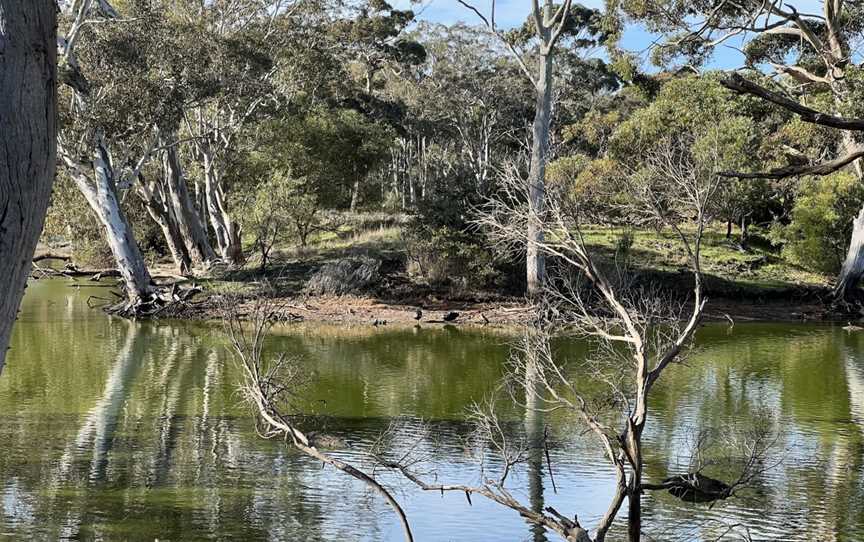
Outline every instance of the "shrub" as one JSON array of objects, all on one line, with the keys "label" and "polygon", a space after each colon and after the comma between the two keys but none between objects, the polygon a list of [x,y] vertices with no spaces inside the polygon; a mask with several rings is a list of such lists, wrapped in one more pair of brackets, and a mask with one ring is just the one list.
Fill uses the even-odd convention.
[{"label": "shrub", "polygon": [[417,212],[402,231],[408,256],[408,274],[421,277],[433,285],[475,289],[495,287],[517,290],[522,284],[510,284],[515,279],[520,280],[525,273],[514,272],[514,262],[496,257],[484,235],[470,224],[471,208],[479,198],[470,178],[460,178],[444,184],[418,206]]},{"label": "shrub", "polygon": [[309,235],[318,229],[320,216],[316,196],[307,191],[304,179],[295,179],[289,174],[276,174],[259,186],[248,214],[249,229],[254,236],[254,246],[261,258],[261,270],[265,270],[271,252],[276,245],[286,239],[293,238],[304,248],[307,244]]},{"label": "shrub", "polygon": [[407,230],[404,236],[408,255],[408,272],[413,275],[422,277],[433,285],[449,285],[464,288],[484,288],[495,282],[498,274],[491,254],[474,240],[471,234],[445,227],[430,229],[416,226]]},{"label": "shrub", "polygon": [[783,255],[792,261],[808,268],[826,273],[836,273],[841,267],[850,238],[850,225],[864,202],[864,188],[852,173],[840,172],[821,178],[806,178],[801,182],[788,225],[775,224],[771,231],[772,242],[783,244]]}]

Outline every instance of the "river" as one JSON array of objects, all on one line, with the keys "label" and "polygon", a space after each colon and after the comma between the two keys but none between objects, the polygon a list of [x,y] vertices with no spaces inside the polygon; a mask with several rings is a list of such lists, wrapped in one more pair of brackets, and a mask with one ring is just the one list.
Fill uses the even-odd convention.
[{"label": "river", "polygon": [[[86,306],[89,295],[107,296],[107,289],[52,279],[29,284],[0,387],[0,539],[27,540],[401,540],[399,525],[386,504],[359,483],[256,434],[253,417],[236,392],[237,372],[218,325],[182,322],[132,322],[107,316]],[[748,531],[754,540],[864,540],[864,332],[851,333],[827,324],[709,324],[697,334],[698,349],[686,365],[671,368],[653,393],[647,438],[647,480],[656,481],[687,468],[686,447],[699,427],[747,429],[767,411],[776,421],[776,464],[755,480],[752,488],[712,507],[682,503],[665,493],[645,495],[646,532],[656,540],[714,540],[742,540]],[[394,419],[399,419],[399,439],[418,442],[440,480],[475,481],[480,473],[471,455],[466,408],[492,391],[503,374],[513,336],[500,331],[431,326],[411,328],[298,324],[278,328],[267,348],[289,353],[314,370],[316,377],[308,392],[318,423],[351,446],[339,456],[357,461]],[[591,435],[565,414],[541,416],[510,405],[505,408],[506,430],[516,436],[549,430],[549,464],[543,454],[533,454],[510,482],[514,495],[536,507],[551,505],[591,527],[607,508],[615,479]],[[405,508],[418,541],[541,541],[547,539],[512,512],[475,497],[470,506],[463,495],[425,493],[384,474]],[[585,346],[574,342],[564,349],[576,360]]]}]

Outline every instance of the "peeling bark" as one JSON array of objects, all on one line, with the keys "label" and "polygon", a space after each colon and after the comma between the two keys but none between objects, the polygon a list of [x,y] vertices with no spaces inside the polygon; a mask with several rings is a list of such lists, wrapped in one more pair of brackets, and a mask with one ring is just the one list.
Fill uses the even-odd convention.
[{"label": "peeling bark", "polygon": [[221,176],[213,154],[208,148],[200,149],[204,162],[205,182],[204,197],[206,204],[207,214],[215,234],[220,254],[224,261],[234,264],[242,263],[243,259],[241,240],[241,231],[240,225],[233,221],[224,203],[224,196],[221,185]]},{"label": "peeling bark", "polygon": [[[93,172],[92,178],[78,169],[72,176],[75,183],[104,227],[107,241],[117,264],[118,269],[126,285],[128,301],[133,304],[140,300],[145,300],[151,298],[153,282],[145,261],[118,199],[113,169],[108,158],[108,154],[103,142],[99,140],[96,145],[92,162]],[[68,157],[63,158],[69,163]]]},{"label": "peeling bark", "polygon": [[835,296],[839,299],[849,300],[853,298],[859,284],[864,276],[864,207],[862,207],[852,226],[852,233],[849,247],[834,290]]},{"label": "peeling bark", "polygon": [[[206,267],[218,258],[207,237],[206,232],[189,194],[179,158],[176,145],[170,145],[166,150],[164,160],[164,183],[167,189],[166,193],[168,205],[181,235],[187,251],[194,265],[202,265]],[[176,136],[170,136],[170,140],[176,140]]]},{"label": "peeling bark", "polygon": [[2,137],[0,148],[0,371],[3,366],[12,328],[31,268],[31,261],[43,226],[55,173],[57,117],[56,83],[57,79],[57,27],[55,2],[51,0],[0,0],[0,133]]},{"label": "peeling bark", "polygon": [[148,182],[141,177],[140,182],[136,184],[136,190],[151,217],[160,227],[178,272],[184,275],[188,272],[191,266],[191,259],[184,243],[179,229],[169,208],[166,203],[166,196],[163,188],[159,182]]}]

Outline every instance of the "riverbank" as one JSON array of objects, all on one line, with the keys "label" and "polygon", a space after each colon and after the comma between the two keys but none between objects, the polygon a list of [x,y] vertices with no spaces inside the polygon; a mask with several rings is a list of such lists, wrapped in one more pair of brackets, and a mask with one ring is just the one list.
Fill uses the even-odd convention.
[{"label": "riverbank", "polygon": [[[419,323],[425,325],[443,325],[504,326],[529,324],[534,318],[534,307],[524,299],[507,299],[480,301],[437,299],[424,302],[387,302],[372,296],[345,295],[337,296],[307,297],[303,296],[269,297],[280,320],[289,321],[378,325]],[[709,297],[705,319],[713,321],[754,322],[845,322],[850,319],[848,315],[837,312],[817,298],[792,300],[774,299],[734,299]],[[214,320],[222,318],[225,296],[221,294],[202,294],[192,302],[177,306],[164,317],[192,320]],[[249,312],[256,296],[249,296],[244,298],[231,298],[237,300],[235,308],[241,314]],[[444,317],[456,312],[456,318],[448,322]]]},{"label": "riverbank", "polygon": [[[158,317],[194,320],[220,319],[226,297],[238,304],[242,313],[258,297],[272,298],[283,320],[356,324],[414,323],[443,324],[448,313],[458,313],[450,323],[468,325],[518,325],[530,323],[535,313],[527,298],[507,292],[470,290],[454,282],[434,285],[409,271],[407,252],[399,226],[388,225],[369,229],[358,229],[350,234],[301,249],[284,249],[274,253],[271,265],[262,272],[253,260],[240,269],[214,268],[193,277],[178,277],[167,261],[151,263],[151,270],[158,283],[200,287],[202,293],[161,313]],[[710,320],[739,321],[847,321],[858,316],[837,312],[832,305],[830,278],[788,263],[768,245],[755,238],[746,252],[715,231],[706,235],[703,257],[705,292],[709,300],[705,316]],[[667,292],[671,298],[684,298],[692,287],[692,278],[686,268],[686,257],[673,236],[655,232],[630,232],[629,259],[640,264],[630,268],[639,283]],[[374,260],[378,266],[373,280],[338,295],[312,295],[309,282],[328,265],[359,260]],[[592,230],[585,236],[601,258],[609,260],[616,257],[613,248],[620,243],[620,231]],[[101,271],[105,280],[112,280],[110,269],[78,269],[70,278],[89,283],[91,274]],[[69,263],[70,253],[41,247],[37,254],[59,256],[58,268]],[[338,276],[332,281],[338,286],[342,279]],[[44,270],[33,273],[36,279]]]}]

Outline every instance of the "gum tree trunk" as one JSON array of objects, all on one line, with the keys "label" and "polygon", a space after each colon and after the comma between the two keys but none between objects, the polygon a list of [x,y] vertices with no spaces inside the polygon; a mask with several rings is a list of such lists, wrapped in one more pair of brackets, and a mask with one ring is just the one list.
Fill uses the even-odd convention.
[{"label": "gum tree trunk", "polygon": [[864,207],[862,207],[852,225],[852,234],[849,247],[834,290],[837,299],[852,300],[855,296],[858,285],[864,275]]},{"label": "gum tree trunk", "polygon": [[205,191],[206,211],[217,239],[220,254],[224,261],[233,264],[242,263],[243,259],[241,240],[241,227],[233,221],[225,206],[221,186],[221,181],[215,158],[210,150],[202,148],[204,163]]},{"label": "gum tree trunk", "polygon": [[539,60],[535,114],[532,131],[532,148],[529,175],[529,213],[526,274],[527,282],[527,293],[531,296],[537,295],[541,292],[545,278],[545,258],[537,246],[544,240],[543,221],[542,217],[545,210],[545,171],[548,158],[552,102],[552,72],[553,66],[552,51],[540,56]]},{"label": "gum tree trunk", "polygon": [[180,274],[186,274],[191,266],[191,260],[178,227],[170,210],[166,203],[166,196],[160,182],[153,182],[147,183],[143,178],[137,185],[137,191],[152,219],[160,226],[176,267]]},{"label": "gum tree trunk", "polygon": [[360,183],[359,179],[355,175],[355,179],[352,188],[352,193],[350,205],[350,212],[354,213],[356,210],[358,205],[359,199]]},{"label": "gum tree trunk", "polygon": [[207,237],[206,231],[195,208],[187,188],[178,154],[176,145],[172,145],[167,148],[165,156],[165,182],[170,211],[173,215],[186,248],[193,264],[206,266],[218,258]]},{"label": "gum tree trunk", "polygon": [[116,190],[114,175],[104,144],[100,141],[96,146],[93,159],[93,177],[92,181],[86,175],[79,173],[72,175],[74,181],[101,223],[104,227],[107,241],[110,247],[120,273],[126,285],[128,302],[132,305],[138,300],[148,300],[153,292],[153,281],[128,221],[120,205]]},{"label": "gum tree trunk", "polygon": [[0,135],[4,143],[0,148],[0,371],[4,364],[12,329],[31,268],[32,257],[43,226],[55,173],[57,116],[56,81],[57,54],[56,49],[56,6],[54,0],[0,0]]},{"label": "gum tree trunk", "polygon": [[[857,217],[852,224],[852,233],[846,256],[836,283],[834,291],[835,297],[840,300],[851,301],[855,300],[859,284],[864,276],[864,207],[862,207]],[[850,132],[843,132],[843,146],[847,149],[853,148],[857,143]],[[854,170],[860,182],[864,181],[864,169],[861,159],[853,161]]]}]

